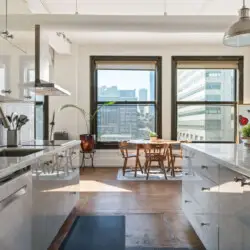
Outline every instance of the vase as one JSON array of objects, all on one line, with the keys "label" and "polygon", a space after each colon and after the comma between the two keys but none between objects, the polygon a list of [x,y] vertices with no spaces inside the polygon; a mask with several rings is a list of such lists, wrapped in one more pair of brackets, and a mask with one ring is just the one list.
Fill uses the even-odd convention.
[{"label": "vase", "polygon": [[157,141],[157,137],[150,137],[150,141],[153,142]]},{"label": "vase", "polygon": [[81,144],[81,148],[83,152],[92,152],[94,150],[95,144],[95,135],[89,134],[84,134],[80,135]]},{"label": "vase", "polygon": [[245,143],[243,144],[247,144],[250,145],[250,137],[244,137],[246,138],[241,138],[241,140]]}]

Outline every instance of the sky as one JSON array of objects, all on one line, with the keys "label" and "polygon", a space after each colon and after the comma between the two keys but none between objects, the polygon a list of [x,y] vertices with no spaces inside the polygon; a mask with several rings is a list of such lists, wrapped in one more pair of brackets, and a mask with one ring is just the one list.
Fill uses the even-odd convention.
[{"label": "sky", "polygon": [[138,90],[142,88],[146,88],[148,90],[148,94],[149,96],[150,84],[150,71],[122,70],[99,70],[98,73],[98,87],[105,86],[109,87],[113,86],[117,86],[119,88],[117,89],[126,90],[131,90],[136,89],[137,97],[138,95]]}]

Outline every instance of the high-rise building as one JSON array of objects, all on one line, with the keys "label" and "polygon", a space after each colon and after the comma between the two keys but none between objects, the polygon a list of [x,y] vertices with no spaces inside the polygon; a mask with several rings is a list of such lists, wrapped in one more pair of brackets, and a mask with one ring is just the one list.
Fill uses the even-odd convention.
[{"label": "high-rise building", "polygon": [[[220,105],[178,105],[178,112],[177,122],[178,126],[178,139],[187,139],[196,141],[200,140],[211,141],[231,141],[232,139],[234,128],[234,123],[232,117],[232,109],[230,106]],[[202,69],[196,70],[178,69],[178,93],[177,97],[178,101],[225,101],[225,100],[229,101],[234,100],[234,81],[234,70],[207,69],[203,70]]]},{"label": "high-rise building", "polygon": [[[146,101],[148,100],[148,96],[146,95],[148,95],[147,91],[148,93],[147,89],[143,88],[141,89],[139,89],[139,101]],[[144,115],[145,113],[145,107],[146,109],[145,105],[140,105],[139,108],[141,114]]]},{"label": "high-rise building", "polygon": [[[125,140],[135,138],[138,130],[137,127],[138,118],[137,105],[131,104],[125,105],[114,105],[103,107],[98,113],[98,136],[100,141],[104,141]],[[110,87],[103,91],[98,91],[98,100],[103,102],[110,101],[127,101],[128,103],[131,101],[137,101],[136,90],[120,90],[116,87]]]}]

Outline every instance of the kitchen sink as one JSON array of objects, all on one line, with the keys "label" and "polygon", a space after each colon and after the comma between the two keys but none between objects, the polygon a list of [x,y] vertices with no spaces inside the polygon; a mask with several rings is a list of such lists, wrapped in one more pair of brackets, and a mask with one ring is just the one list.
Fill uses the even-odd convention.
[{"label": "kitchen sink", "polygon": [[0,150],[0,157],[22,157],[27,156],[31,154],[37,153],[38,152],[42,150],[40,149],[2,149],[4,150]]}]

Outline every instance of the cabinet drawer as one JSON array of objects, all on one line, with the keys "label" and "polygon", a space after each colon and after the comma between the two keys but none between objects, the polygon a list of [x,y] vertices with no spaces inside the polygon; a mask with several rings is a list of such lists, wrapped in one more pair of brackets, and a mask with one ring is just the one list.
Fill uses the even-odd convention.
[{"label": "cabinet drawer", "polygon": [[194,171],[199,175],[202,177],[205,177],[209,179],[215,183],[219,183],[219,165],[211,162],[211,163],[207,164],[209,163],[204,164],[206,163],[201,164],[198,166],[194,167]]},{"label": "cabinet drawer", "polygon": [[193,228],[197,235],[200,239],[207,250],[218,250],[219,235],[219,231],[217,221],[217,217],[216,215],[212,216],[202,215],[193,214],[189,214],[185,213],[185,214]]},{"label": "cabinet drawer", "polygon": [[218,199],[219,195],[218,190],[219,192],[218,185],[206,179],[202,179],[198,180],[199,179],[192,181],[184,181],[183,184],[183,189],[185,189],[193,198],[197,203],[201,209],[201,212],[206,213],[217,213],[219,209],[219,201]]},{"label": "cabinet drawer", "polygon": [[198,204],[190,194],[183,188],[182,189],[182,208],[185,214],[188,213],[188,214],[192,214],[201,213],[201,209]]}]

